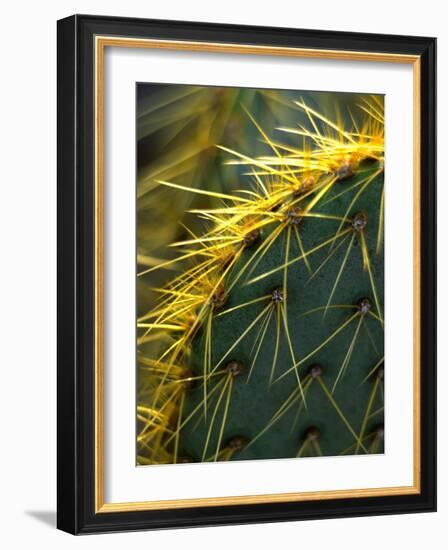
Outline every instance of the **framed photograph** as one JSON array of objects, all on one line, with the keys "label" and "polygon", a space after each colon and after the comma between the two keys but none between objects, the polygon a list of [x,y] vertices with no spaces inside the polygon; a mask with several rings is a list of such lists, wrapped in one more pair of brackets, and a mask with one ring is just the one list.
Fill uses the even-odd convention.
[{"label": "framed photograph", "polygon": [[432,38],[146,20],[76,15],[58,22],[58,527],[73,534],[433,511],[436,507],[435,65],[436,41]]}]

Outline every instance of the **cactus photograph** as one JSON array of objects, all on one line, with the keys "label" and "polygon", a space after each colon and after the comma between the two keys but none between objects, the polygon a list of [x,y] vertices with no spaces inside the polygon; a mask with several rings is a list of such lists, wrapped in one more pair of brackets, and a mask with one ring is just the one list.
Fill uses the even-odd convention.
[{"label": "cactus photograph", "polygon": [[385,453],[384,396],[384,100],[384,96],[343,92],[239,88],[173,84],[138,83],[137,87],[136,130],[137,171],[136,194],[136,464],[140,466],[267,459],[297,459]]}]

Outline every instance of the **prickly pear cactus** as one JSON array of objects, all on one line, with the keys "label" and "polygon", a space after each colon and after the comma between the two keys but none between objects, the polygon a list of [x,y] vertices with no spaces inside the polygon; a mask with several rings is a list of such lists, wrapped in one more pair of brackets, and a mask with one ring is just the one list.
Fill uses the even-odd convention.
[{"label": "prickly pear cactus", "polygon": [[184,236],[169,245],[177,253],[141,272],[142,278],[162,270],[170,274],[166,284],[153,290],[160,296],[152,308],[138,317],[138,362],[139,366],[137,464],[282,458],[377,453],[384,451],[383,251],[384,169],[384,134],[383,97],[377,96],[355,96],[355,105],[338,105],[338,94],[331,94],[330,108],[317,94],[310,94],[306,101],[300,97],[291,101],[298,124],[279,128],[262,126],[251,112],[246,115],[265,150],[254,156],[249,142],[240,151],[219,144],[226,163],[221,170],[237,169],[238,185],[212,191],[205,183],[192,187],[179,182],[159,181],[160,186],[175,197],[192,194],[205,200],[192,210]]}]

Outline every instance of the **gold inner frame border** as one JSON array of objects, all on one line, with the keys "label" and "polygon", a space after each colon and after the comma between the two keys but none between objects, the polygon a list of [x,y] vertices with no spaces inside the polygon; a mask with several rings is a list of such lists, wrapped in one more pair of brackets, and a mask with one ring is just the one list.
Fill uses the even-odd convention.
[{"label": "gold inner frame border", "polygon": [[[419,494],[421,482],[420,455],[421,428],[420,421],[420,373],[421,369],[420,360],[420,226],[420,164],[421,160],[420,131],[420,89],[421,83],[420,56],[412,55],[336,50],[306,49],[302,48],[169,40],[130,38],[110,36],[96,36],[94,44],[95,72],[95,273],[95,353],[94,361],[95,378],[95,458],[94,462],[95,476],[95,513],[102,513],[234,505],[307,501]],[[407,486],[268,494],[133,502],[105,503],[104,496],[104,307],[104,91],[104,59],[106,47],[138,48],[167,50],[297,57],[305,58],[409,64],[413,65],[413,208],[414,230],[413,295],[414,299],[413,400],[413,485]]]}]

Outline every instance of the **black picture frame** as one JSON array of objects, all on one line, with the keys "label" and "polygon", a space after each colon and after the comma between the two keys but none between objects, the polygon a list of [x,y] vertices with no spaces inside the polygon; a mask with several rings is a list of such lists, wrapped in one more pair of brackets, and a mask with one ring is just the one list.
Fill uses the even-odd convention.
[{"label": "black picture frame", "polygon": [[[259,27],[78,15],[74,15],[58,22],[58,269],[58,391],[57,410],[58,420],[57,527],[72,534],[235,524],[424,512],[436,511],[436,38]],[[416,494],[240,505],[95,513],[95,391],[94,366],[95,298],[94,293],[95,217],[94,68],[93,44],[96,35],[222,43],[361,52],[377,52],[419,56],[421,76],[420,100],[421,156],[420,173],[421,262],[421,313],[420,317],[421,351],[421,427],[420,450],[421,464],[420,493]]]}]

